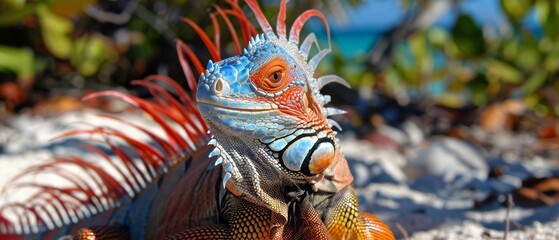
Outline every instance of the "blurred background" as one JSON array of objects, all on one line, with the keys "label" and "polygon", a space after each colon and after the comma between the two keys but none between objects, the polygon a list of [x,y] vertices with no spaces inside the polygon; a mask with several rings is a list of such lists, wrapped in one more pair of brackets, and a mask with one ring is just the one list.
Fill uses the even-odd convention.
[{"label": "blurred background", "polygon": [[[364,208],[385,214],[393,228],[397,222],[410,231],[430,229],[443,223],[432,220],[426,225],[402,220],[403,215],[435,210],[417,202],[411,210],[385,202],[395,197],[376,192],[364,194],[370,182],[403,186],[408,190],[432,194],[448,204],[454,196],[469,200],[463,211],[500,209],[508,204],[505,196],[512,194],[516,204],[526,207],[556,206],[559,201],[559,121],[559,1],[549,0],[375,0],[315,1],[293,1],[288,4],[288,23],[307,8],[318,8],[327,15],[331,29],[333,52],[318,68],[319,74],[337,74],[349,81],[352,90],[333,85],[325,87],[324,93],[332,95],[334,104],[347,110],[348,114],[337,119],[344,129],[341,137],[355,173],[357,187],[365,189],[359,197],[364,201],[374,199]],[[228,7],[224,1],[148,0],[0,0],[0,123],[8,126],[10,118],[23,114],[53,116],[88,106],[114,112],[124,111],[121,105],[100,101],[82,103],[79,98],[92,91],[115,88],[148,98],[150,93],[130,82],[153,74],[168,75],[185,85],[175,48],[175,38],[187,42],[204,63],[208,57],[202,42],[182,20],[182,16],[190,18],[211,33],[212,4]],[[435,213],[456,219],[472,219],[487,227],[502,229],[502,219],[484,221],[461,213]],[[274,23],[279,1],[262,1],[266,16]],[[521,217],[515,220],[520,226],[538,221],[557,221],[557,216],[547,214],[545,219]],[[305,30],[317,32],[322,44],[327,44],[323,26],[316,20]],[[233,54],[234,49],[226,34],[222,38],[224,57]],[[3,137],[0,145],[9,143],[9,137]]]},{"label": "blurred background", "polygon": [[[487,130],[493,131],[506,128],[518,130],[537,130],[543,126],[523,118],[552,119],[559,113],[557,72],[559,68],[558,15],[559,2],[544,0],[445,0],[425,1],[353,0],[349,1],[310,1],[291,3],[288,23],[303,9],[314,7],[323,10],[328,16],[332,29],[333,56],[320,66],[319,72],[334,72],[347,79],[359,94],[348,94],[349,90],[332,94],[340,95],[339,100],[354,106],[360,117],[352,120],[353,126],[374,124],[381,119],[392,125],[411,114],[435,115],[431,107],[451,115],[432,126],[434,131],[449,131],[455,124],[468,124],[477,121]],[[117,87],[129,89],[131,80],[140,79],[151,74],[166,74],[183,82],[175,51],[175,38],[187,42],[195,49],[202,49],[202,43],[180,17],[185,15],[211,31],[209,14],[212,10],[212,1],[57,0],[1,0],[0,8],[0,115],[7,116],[31,109],[40,111],[37,106],[49,102],[71,107],[71,97],[78,97],[89,91]],[[266,1],[263,8],[271,18],[278,10],[276,1]],[[320,33],[324,44],[325,37],[322,26],[317,24],[309,29]],[[200,50],[198,54],[203,59],[208,54]],[[223,2],[216,2],[223,7],[228,5]],[[384,101],[373,101],[378,96]],[[232,46],[223,50],[232,52]]]}]

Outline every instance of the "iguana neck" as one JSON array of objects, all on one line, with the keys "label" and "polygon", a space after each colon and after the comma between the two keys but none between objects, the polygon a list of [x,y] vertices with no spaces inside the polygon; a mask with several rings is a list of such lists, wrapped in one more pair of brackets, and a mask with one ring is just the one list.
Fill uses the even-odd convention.
[{"label": "iguana neck", "polygon": [[273,210],[275,212],[285,216],[287,215],[286,193],[284,189],[287,185],[291,188],[308,188],[308,183],[303,180],[297,182],[278,170],[279,161],[268,154],[256,143],[249,139],[228,135],[217,128],[211,128],[212,132],[217,142],[216,147],[220,150],[223,161],[222,164],[225,174],[230,173],[231,177],[227,180],[226,185],[227,190],[236,196],[246,200]]},{"label": "iguana neck", "polygon": [[352,184],[353,178],[349,172],[346,159],[340,151],[336,154],[336,158],[331,166],[323,172],[313,177],[298,180],[286,176],[284,172],[278,170],[279,160],[272,157],[258,144],[247,138],[243,138],[228,134],[215,127],[210,126],[223,160],[222,164],[225,174],[230,173],[231,177],[227,180],[226,185],[227,190],[236,196],[257,204],[265,206],[285,216],[287,209],[287,203],[292,196],[293,192],[302,191],[316,192],[320,191],[325,192],[336,192],[348,185]]}]

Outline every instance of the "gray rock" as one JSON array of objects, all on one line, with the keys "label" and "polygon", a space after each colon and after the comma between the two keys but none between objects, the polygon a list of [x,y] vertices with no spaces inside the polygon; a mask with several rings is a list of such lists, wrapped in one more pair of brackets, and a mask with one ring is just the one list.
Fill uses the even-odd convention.
[{"label": "gray rock", "polygon": [[489,168],[484,156],[481,151],[463,141],[452,138],[444,138],[433,140],[430,145],[419,151],[416,156],[411,159],[405,169],[406,172],[411,179],[429,175],[444,176],[444,179],[453,179],[457,176],[463,176],[481,180],[485,180],[488,176]]},{"label": "gray rock", "polygon": [[389,149],[378,148],[366,141],[359,141],[352,137],[346,137],[340,141],[342,148],[342,150],[347,158],[354,177],[354,182],[357,187],[365,186],[370,183],[374,182],[395,183],[402,183],[406,181],[406,177],[401,168],[405,163],[403,155],[396,151]]}]

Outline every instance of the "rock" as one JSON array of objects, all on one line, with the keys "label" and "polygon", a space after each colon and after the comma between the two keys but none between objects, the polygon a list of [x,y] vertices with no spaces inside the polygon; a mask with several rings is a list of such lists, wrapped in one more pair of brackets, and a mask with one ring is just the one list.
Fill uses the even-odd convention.
[{"label": "rock", "polygon": [[404,157],[396,150],[379,148],[366,141],[360,141],[348,136],[340,141],[344,154],[348,160],[351,170],[354,176],[354,182],[357,187],[361,187],[373,182],[396,183],[402,183],[406,181],[406,177],[401,168],[405,163]]},{"label": "rock", "polygon": [[356,187],[362,187],[367,185],[371,183],[404,183],[406,179],[404,174],[399,167],[392,163],[385,161],[380,161],[369,164],[367,164],[351,158],[347,158],[350,163],[350,168],[353,174],[354,178],[354,183]]},{"label": "rock", "polygon": [[418,124],[412,121],[405,121],[402,125],[402,130],[407,134],[408,138],[408,144],[411,146],[417,146],[421,144],[424,140],[425,138],[425,134],[423,130],[418,126]]},{"label": "rock", "polygon": [[481,151],[463,141],[451,138],[443,138],[438,140],[433,140],[430,145],[418,152],[416,156],[411,159],[405,169],[405,171],[410,179],[418,178],[423,176],[432,175],[445,176],[444,179],[452,179],[457,175],[484,180],[488,177],[489,168],[484,156]]}]

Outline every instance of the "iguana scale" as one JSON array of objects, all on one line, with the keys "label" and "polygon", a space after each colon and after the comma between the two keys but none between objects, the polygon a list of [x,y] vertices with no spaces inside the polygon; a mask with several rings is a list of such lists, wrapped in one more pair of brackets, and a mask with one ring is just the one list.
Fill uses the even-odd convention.
[{"label": "iguana scale", "polygon": [[[84,99],[105,96],[118,97],[145,111],[162,129],[165,136],[161,136],[148,129],[115,117],[106,117],[129,124],[148,136],[153,144],[136,140],[120,130],[103,127],[68,132],[62,136],[98,133],[113,156],[106,153],[102,147],[92,146],[89,151],[98,155],[100,160],[113,169],[112,174],[98,164],[78,157],[62,157],[27,170],[6,186],[2,192],[5,196],[16,188],[33,187],[40,190],[21,202],[9,202],[0,207],[0,237],[8,239],[43,238],[50,239],[72,235],[76,239],[318,239],[395,239],[386,225],[372,215],[360,211],[352,185],[353,179],[333,129],[338,124],[327,117],[344,111],[326,107],[330,97],[319,93],[324,85],[334,82],[348,84],[336,75],[314,77],[314,71],[320,61],[331,51],[330,46],[322,49],[312,31],[301,43],[298,36],[308,19],[316,17],[324,23],[329,40],[329,28],[325,16],[317,10],[307,10],[296,18],[288,34],[285,22],[287,0],[281,2],[275,30],[271,26],[255,0],[245,0],[262,30],[260,35],[236,1],[228,1],[232,9],[217,8],[211,15],[215,30],[213,42],[194,21],[183,19],[200,36],[212,58],[205,69],[190,47],[181,41],[177,43],[179,59],[196,102],[175,81],[163,76],[151,76],[137,83],[152,91],[154,102],[113,91],[94,93]],[[233,39],[237,55],[222,60],[217,16],[225,22]],[[70,183],[69,187],[53,186],[45,183],[24,181],[22,176],[37,175],[52,171]],[[84,171],[82,176],[71,172],[66,166],[76,166]],[[238,21],[241,37],[233,26],[232,20]],[[316,55],[309,56],[312,47],[317,47]],[[198,83],[194,72],[200,72]],[[117,140],[128,147],[116,145]],[[246,47],[241,51],[241,39]]]}]

